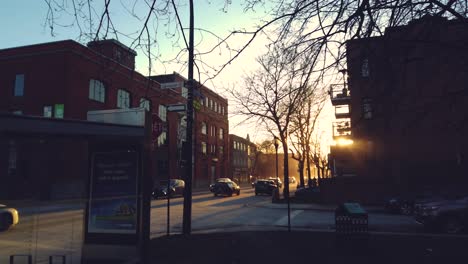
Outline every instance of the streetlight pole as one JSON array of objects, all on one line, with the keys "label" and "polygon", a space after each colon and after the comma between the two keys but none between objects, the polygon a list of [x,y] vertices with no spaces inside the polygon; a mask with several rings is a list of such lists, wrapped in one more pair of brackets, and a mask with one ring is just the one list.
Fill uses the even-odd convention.
[{"label": "streetlight pole", "polygon": [[277,137],[275,135],[274,140],[275,151],[276,155],[275,153],[276,165],[276,178],[278,178],[278,148],[279,144],[278,140],[279,141]]},{"label": "streetlight pole", "polygon": [[187,116],[187,131],[186,135],[187,149],[185,150],[186,170],[186,174],[184,194],[183,221],[183,235],[190,235],[191,231],[192,196],[192,189],[193,167],[194,167],[193,160],[194,147],[193,146],[193,134],[194,112],[193,104],[194,84],[193,76],[194,58],[194,19],[193,0],[189,0],[190,10],[189,44],[188,81]]}]

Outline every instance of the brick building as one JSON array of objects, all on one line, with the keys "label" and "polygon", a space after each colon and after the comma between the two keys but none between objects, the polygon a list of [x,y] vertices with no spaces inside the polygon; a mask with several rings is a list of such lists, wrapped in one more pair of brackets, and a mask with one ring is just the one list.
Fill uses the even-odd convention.
[{"label": "brick building", "polygon": [[[50,118],[58,118],[86,120],[88,111],[122,108],[143,107],[168,123],[168,131],[161,134],[155,143],[156,147],[152,154],[152,162],[155,168],[154,180],[164,179],[169,175],[173,178],[181,178],[180,161],[181,139],[186,137],[183,133],[183,121],[179,114],[167,112],[166,105],[186,103],[186,99],[181,91],[170,89],[160,89],[160,83],[135,71],[135,52],[117,41],[113,40],[106,40],[89,43],[87,47],[71,40],[61,41],[0,50],[0,111]],[[87,146],[80,141],[63,143],[59,140],[31,142],[10,140],[0,151],[0,177],[4,177],[1,187],[9,188],[10,193],[20,190],[24,192],[31,191],[32,195],[47,198],[82,195],[85,189],[84,183],[87,178]],[[223,134],[227,135],[227,100],[221,98],[212,92],[206,92],[210,99],[209,103],[217,102],[216,111],[205,106],[207,120],[216,112],[222,122]],[[33,148],[37,144],[46,144],[47,153],[38,152]],[[202,164],[198,162],[196,170],[200,174]],[[224,116],[219,108],[222,104]],[[218,123],[210,122],[213,126]]]},{"label": "brick building", "polygon": [[[195,164],[193,181],[194,187],[201,187],[208,186],[217,178],[228,176],[229,165],[228,138],[229,131],[228,114],[228,100],[224,98],[202,84],[196,82],[196,89],[194,93],[195,98],[194,107],[195,112],[193,130],[194,128]],[[174,89],[182,94],[186,95],[186,89],[182,85],[188,80],[176,72],[172,74],[153,76],[149,78],[157,81],[162,84],[173,83],[180,83],[180,87]]]},{"label": "brick building", "polygon": [[236,179],[238,182],[243,183],[249,182],[250,179],[249,176],[253,175],[258,157],[257,152],[257,147],[254,143],[250,141],[249,135],[245,138],[236,135],[230,134],[229,137],[229,146],[230,166],[230,170],[228,176],[233,179]]},{"label": "brick building", "polygon": [[468,168],[467,164],[468,130],[467,116],[468,90],[468,22],[428,16],[403,26],[387,28],[383,36],[347,41],[347,83],[332,86],[330,92],[332,103],[335,107],[337,122],[333,123],[335,141],[343,143],[352,138],[353,144],[332,146],[330,156],[330,165],[334,176],[358,176],[361,182],[370,184],[369,192],[392,189],[396,191],[412,191],[428,186],[437,187],[467,182]]}]

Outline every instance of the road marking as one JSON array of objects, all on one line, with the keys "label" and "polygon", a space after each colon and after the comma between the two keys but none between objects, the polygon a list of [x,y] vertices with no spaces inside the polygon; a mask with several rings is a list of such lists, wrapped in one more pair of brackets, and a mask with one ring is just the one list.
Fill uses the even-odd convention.
[{"label": "road marking", "polygon": [[[284,226],[288,224],[288,216],[286,215],[274,223],[275,226]],[[305,210],[295,210],[291,212],[290,217],[291,220],[298,215],[304,211]]]}]

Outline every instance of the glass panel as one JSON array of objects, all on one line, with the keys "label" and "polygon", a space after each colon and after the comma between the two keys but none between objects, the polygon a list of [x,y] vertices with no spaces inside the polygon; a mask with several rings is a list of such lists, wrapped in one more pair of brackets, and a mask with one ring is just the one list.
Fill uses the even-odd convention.
[{"label": "glass panel", "polygon": [[46,117],[52,117],[52,110],[53,112],[52,106],[44,106],[43,111],[43,116]]},{"label": "glass panel", "polygon": [[15,83],[14,96],[23,96],[24,94],[24,74],[17,74],[16,76]]}]

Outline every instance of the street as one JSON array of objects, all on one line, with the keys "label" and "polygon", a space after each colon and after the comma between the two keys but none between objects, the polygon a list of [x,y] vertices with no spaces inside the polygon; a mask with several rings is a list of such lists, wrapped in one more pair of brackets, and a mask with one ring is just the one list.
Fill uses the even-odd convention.
[{"label": "street", "polygon": [[[79,263],[83,236],[83,206],[74,204],[62,207],[27,209],[18,208],[20,215],[20,223],[10,230],[0,233],[0,264],[7,263],[10,255],[32,255],[34,263],[48,263],[50,255],[66,255],[66,263]],[[287,209],[286,204],[272,204],[270,196],[255,196],[252,188],[245,187],[241,190],[241,194],[230,197],[215,197],[207,191],[203,192],[195,192],[193,197],[192,224],[193,233],[200,233],[245,230],[287,230]],[[334,231],[334,212],[330,210],[313,210],[302,204],[291,204],[291,224],[293,230],[309,230]],[[410,216],[394,215],[370,211],[369,216],[369,230],[379,232],[406,232],[417,233],[422,232],[422,227],[416,224]],[[167,231],[167,200],[161,199],[152,201],[151,220],[151,238],[165,236]],[[170,234],[181,234],[182,228],[183,197],[171,198],[170,217]],[[17,257],[20,264],[19,260],[23,257]]]}]

